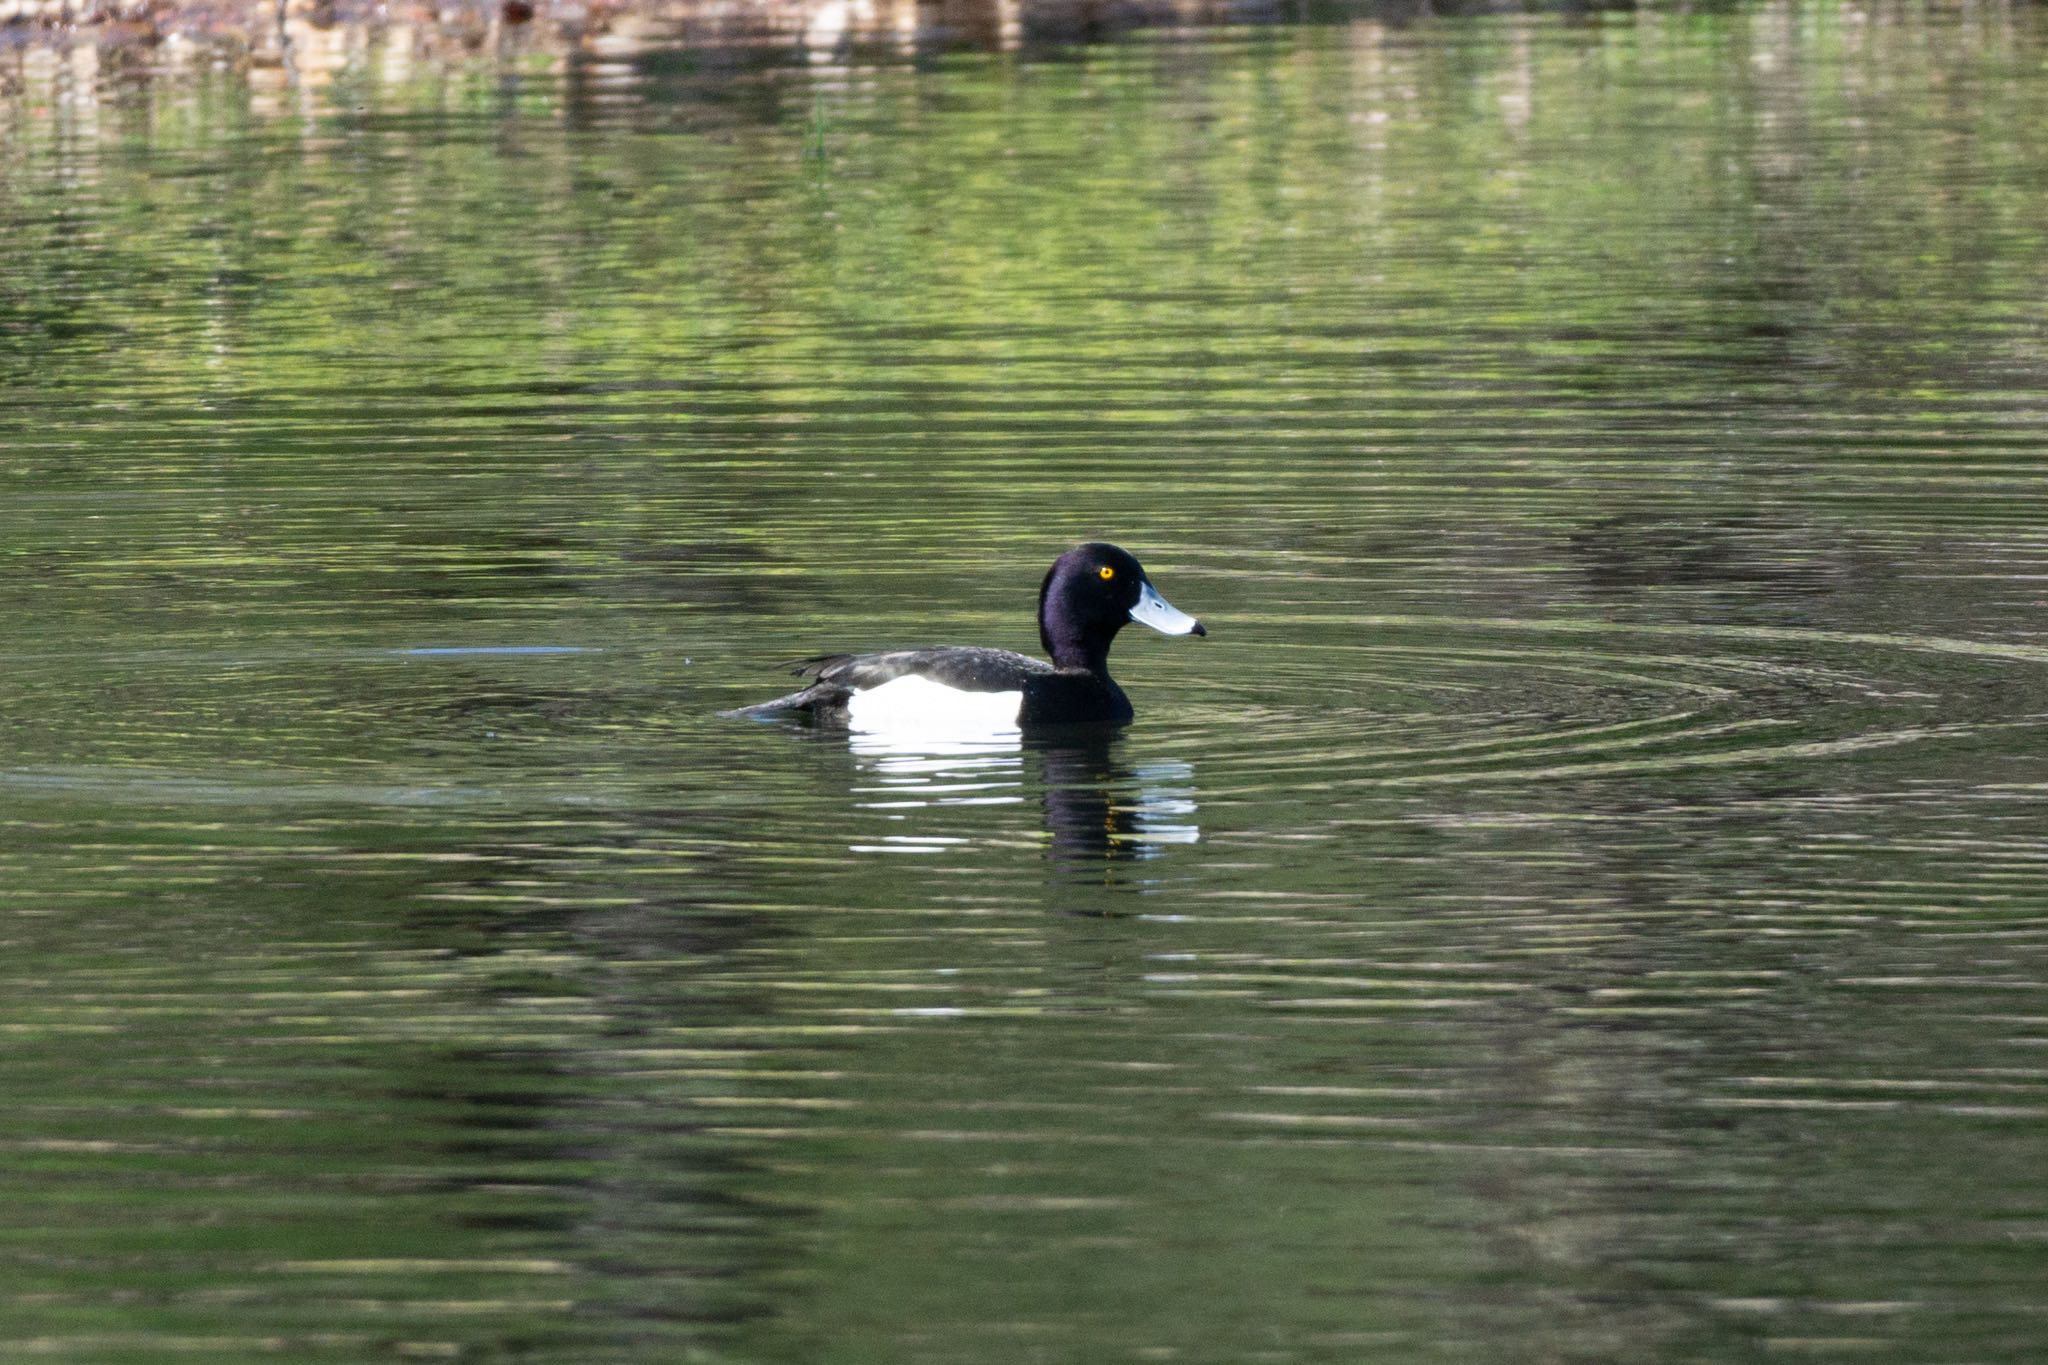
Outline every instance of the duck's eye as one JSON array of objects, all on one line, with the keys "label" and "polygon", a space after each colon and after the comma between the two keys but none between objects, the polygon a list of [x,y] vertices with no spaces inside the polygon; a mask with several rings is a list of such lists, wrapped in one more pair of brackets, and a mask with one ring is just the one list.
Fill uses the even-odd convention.
[{"label": "duck's eye", "polygon": [[1115,575],[1115,569],[1107,564],[1098,569],[1098,575],[1102,580],[1107,581],[1114,579]]}]

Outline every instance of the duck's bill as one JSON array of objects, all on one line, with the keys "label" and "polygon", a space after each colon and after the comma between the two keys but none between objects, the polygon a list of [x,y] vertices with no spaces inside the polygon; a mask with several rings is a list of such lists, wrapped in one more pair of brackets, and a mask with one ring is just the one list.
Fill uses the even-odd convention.
[{"label": "duck's bill", "polygon": [[1130,610],[1130,618],[1164,634],[1204,636],[1208,633],[1199,620],[1176,609],[1163,599],[1149,581],[1142,581],[1139,602]]}]

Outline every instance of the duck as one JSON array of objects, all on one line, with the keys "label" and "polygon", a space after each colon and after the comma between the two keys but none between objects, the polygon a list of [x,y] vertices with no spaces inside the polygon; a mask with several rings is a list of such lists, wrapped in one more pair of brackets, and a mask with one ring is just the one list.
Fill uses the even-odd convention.
[{"label": "duck", "polygon": [[1126,624],[1135,621],[1170,636],[1207,636],[1203,623],[1166,602],[1134,555],[1114,544],[1091,541],[1071,548],[1056,559],[1041,583],[1038,602],[1039,639],[1050,661],[1003,649],[955,646],[820,655],[792,662],[790,672],[810,682],[797,692],[720,714],[757,720],[795,718],[862,731],[1038,730],[1058,726],[1116,726],[1130,723],[1136,714],[1126,693],[1108,674],[1109,647]]}]

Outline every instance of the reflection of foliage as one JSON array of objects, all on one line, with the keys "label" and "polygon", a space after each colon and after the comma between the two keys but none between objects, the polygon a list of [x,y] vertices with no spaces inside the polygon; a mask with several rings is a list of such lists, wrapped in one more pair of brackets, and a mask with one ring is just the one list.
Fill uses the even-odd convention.
[{"label": "reflection of foliage", "polygon": [[[2040,386],[2037,333],[2001,319],[2048,287],[2038,82],[2021,79],[2045,22],[2037,8],[1982,30],[1888,10],[1853,25],[1831,9],[1765,8],[1566,25],[1520,22],[1249,31],[1229,46],[1164,40],[1018,64],[981,59],[844,76],[653,58],[621,77],[525,57],[501,70],[346,67],[305,120],[261,116],[227,79],[96,106],[14,107],[0,197],[11,266],[0,286],[0,441],[16,488],[216,489],[205,535],[142,508],[69,534],[53,511],[15,548],[53,571],[116,553],[195,586],[393,601],[508,584],[497,547],[518,545],[532,585],[642,592],[649,545],[715,546],[764,561],[716,579],[730,593],[772,591],[766,561],[832,555],[826,543],[793,551],[824,478],[835,514],[864,523],[869,553],[938,555],[933,572],[1104,530],[1176,554],[1212,541],[1411,548],[1473,520],[1552,543],[1626,491],[1640,513],[1832,519],[1865,534],[1892,509],[1918,517],[2027,477],[1997,443]],[[1845,505],[1832,477],[1878,475]],[[829,127],[830,194],[818,193]]]},{"label": "reflection of foliage", "polygon": [[[342,71],[306,121],[258,117],[230,80],[13,120],[0,201],[11,265],[0,292],[0,439],[12,488],[216,489],[205,527],[150,515],[16,537],[16,552],[76,564],[112,554],[199,588],[411,599],[423,579],[501,587],[487,544],[545,544],[545,574],[632,596],[647,546],[708,544],[778,560],[824,478],[839,515],[867,520],[870,551],[1039,560],[1048,543],[1111,529],[1160,553],[1195,553],[1191,522],[1309,551],[1327,540],[1490,559],[1470,525],[1549,539],[1626,494],[1640,515],[1830,517],[1868,533],[1872,499],[1911,476],[1918,515],[2024,479],[1996,445],[2037,389],[2043,349],[2009,304],[2048,290],[2038,83],[2011,77],[2040,46],[2040,9],[1988,30],[1885,12],[1858,26],[1821,7],[1577,24],[1474,23],[1417,36],[1370,25],[1256,33],[1229,49],[1169,40],[1014,66],[984,59],[841,78],[651,58],[630,85],[524,56],[501,70],[416,68],[394,85],[369,58]],[[1885,479],[1843,504],[1832,480],[1857,470]],[[775,581],[738,569],[709,581],[758,596]]]},{"label": "reflection of foliage", "polygon": [[828,156],[826,137],[829,124],[826,105],[822,92],[814,97],[811,118],[808,129],[804,151],[806,157],[822,163]]}]

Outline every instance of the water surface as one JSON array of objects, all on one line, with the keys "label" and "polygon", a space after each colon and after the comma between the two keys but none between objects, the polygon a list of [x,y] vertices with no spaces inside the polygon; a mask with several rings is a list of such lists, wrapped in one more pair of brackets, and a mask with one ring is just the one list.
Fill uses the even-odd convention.
[{"label": "water surface", "polygon": [[[2048,12],[1817,4],[1673,14],[1220,28],[1018,55],[710,70],[670,55],[586,67],[472,66],[265,96],[226,76],[138,90],[23,86],[0,141],[0,943],[0,1355],[68,1359],[835,1362],[2042,1359],[2048,1248],[2048,599]],[[952,640],[1031,648],[1036,583],[1060,548],[1096,536],[1127,544],[1211,639],[1124,638],[1114,660],[1140,721],[1102,744],[895,747],[715,717],[783,689],[776,661],[824,650]]]}]

